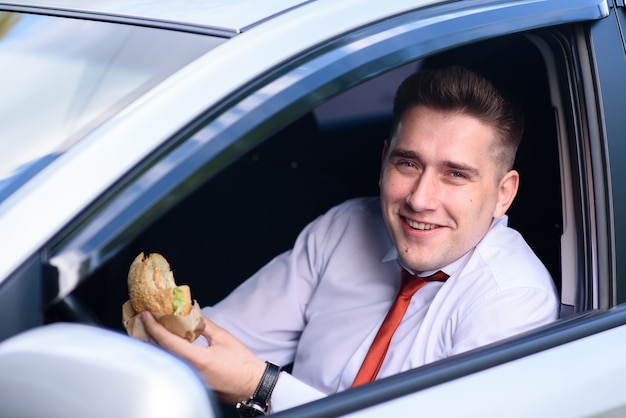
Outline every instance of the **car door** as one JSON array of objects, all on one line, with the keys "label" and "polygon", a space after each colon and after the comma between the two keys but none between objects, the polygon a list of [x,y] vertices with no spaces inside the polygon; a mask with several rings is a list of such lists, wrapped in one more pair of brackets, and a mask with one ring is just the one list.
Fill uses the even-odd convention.
[{"label": "car door", "polygon": [[[601,114],[608,112],[595,89],[595,74],[605,74],[589,47],[599,41],[600,33],[606,31],[614,38],[615,19],[611,29],[604,26],[612,17],[607,2],[582,0],[525,2],[474,1],[449,3],[416,9],[321,42],[254,80],[174,134],[170,142],[129,175],[44,249],[43,260],[48,267],[45,278],[57,292],[51,300],[81,316],[72,299],[85,297],[88,307],[113,324],[111,308],[99,308],[94,300],[118,301],[123,289],[113,295],[109,284],[120,285],[129,256],[147,245],[157,249],[182,252],[205,257],[212,280],[193,283],[197,292],[211,294],[204,303],[213,302],[244,278],[245,272],[228,284],[217,264],[219,247],[241,244],[234,236],[235,228],[220,229],[220,223],[230,226],[244,219],[234,208],[254,204],[256,211],[266,201],[290,204],[296,199],[280,200],[281,196],[309,189],[300,179],[313,177],[299,168],[307,165],[293,159],[289,147],[270,148],[268,155],[260,152],[264,144],[282,134],[288,140],[279,144],[305,143],[304,134],[311,132],[306,119],[332,98],[375,77],[407,65],[417,68],[425,62],[458,59],[471,60],[484,53],[490,69],[505,74],[509,62],[492,52],[511,51],[514,46],[525,45],[538,57],[535,68],[541,75],[542,96],[552,118],[541,126],[553,134],[550,140],[532,142],[527,154],[541,155],[538,147],[549,142],[553,148],[556,188],[540,192],[555,200],[550,209],[557,219],[538,231],[538,250],[547,230],[553,243],[545,251],[562,296],[564,315],[580,314],[535,334],[395,378],[390,378],[360,389],[332,396],[313,405],[283,413],[292,416],[334,416],[358,411],[445,381],[421,381],[431,373],[449,373],[446,381],[517,360],[541,373],[541,366],[525,363],[524,357],[623,325],[623,310],[605,316],[610,319],[594,328],[584,311],[615,306],[617,280],[613,272],[611,200],[616,192],[607,189],[606,140]],[[258,241],[252,248],[262,250],[276,241],[288,222],[278,214],[281,206],[270,204],[267,208],[270,239]],[[261,171],[249,170],[241,182],[234,182],[230,168],[245,164],[251,166],[265,161],[265,155],[276,157]],[[320,197],[328,198],[339,177],[326,185],[315,175]],[[187,232],[199,228],[200,220],[215,221],[198,236]],[[276,174],[255,184],[256,173],[265,175],[276,168]],[[294,230],[313,216],[308,214],[293,221]],[[192,264],[188,255],[180,254],[180,265]],[[541,220],[520,227],[532,232]],[[297,146],[294,155],[302,156],[309,148]],[[221,211],[217,202],[236,202]],[[184,229],[178,223],[181,217],[191,221]],[[609,342],[623,335],[618,328]],[[194,271],[186,277],[201,276],[203,271]],[[337,199],[356,191],[352,187],[347,194],[337,193]],[[565,338],[563,332],[573,329],[577,331]],[[284,241],[271,251],[284,250]],[[326,155],[317,149],[308,155]],[[532,211],[533,205],[528,204],[522,212]],[[531,78],[522,85],[534,87]],[[253,184],[259,194],[249,194]],[[283,130],[294,127],[296,135]],[[606,214],[603,223],[596,214]],[[304,199],[301,208],[312,203]],[[408,383],[419,380],[421,386]]]}]

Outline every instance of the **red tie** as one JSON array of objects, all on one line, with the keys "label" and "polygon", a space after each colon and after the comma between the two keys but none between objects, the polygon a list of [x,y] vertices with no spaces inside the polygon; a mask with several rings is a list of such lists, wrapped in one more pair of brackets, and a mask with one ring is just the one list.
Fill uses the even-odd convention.
[{"label": "red tie", "polygon": [[376,336],[358,372],[352,385],[354,387],[375,380],[387,352],[392,337],[403,317],[414,294],[429,281],[445,281],[449,275],[439,271],[430,276],[423,278],[415,276],[403,269],[401,270],[401,287],[393,305],[389,311]]}]

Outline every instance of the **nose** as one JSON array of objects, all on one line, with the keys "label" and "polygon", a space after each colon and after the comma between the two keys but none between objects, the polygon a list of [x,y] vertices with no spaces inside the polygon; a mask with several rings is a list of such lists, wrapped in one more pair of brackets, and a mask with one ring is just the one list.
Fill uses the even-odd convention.
[{"label": "nose", "polygon": [[436,175],[426,170],[416,177],[412,186],[405,200],[407,204],[413,211],[418,212],[428,210],[433,210],[436,208],[437,200],[437,192],[438,188]]}]

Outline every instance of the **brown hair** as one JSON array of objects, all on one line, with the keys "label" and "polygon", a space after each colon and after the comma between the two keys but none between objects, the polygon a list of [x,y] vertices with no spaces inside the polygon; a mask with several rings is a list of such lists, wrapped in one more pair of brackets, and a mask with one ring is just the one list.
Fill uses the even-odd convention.
[{"label": "brown hair", "polygon": [[439,110],[453,112],[459,112],[473,116],[495,129],[496,135],[494,146],[497,161],[503,169],[502,175],[512,168],[517,150],[523,134],[524,126],[524,117],[522,111],[513,101],[508,99],[488,80],[477,73],[460,66],[453,66],[437,69],[424,69],[413,74],[403,81],[397,91],[394,102],[391,134],[392,138],[396,136],[400,121],[407,110],[420,105]]}]

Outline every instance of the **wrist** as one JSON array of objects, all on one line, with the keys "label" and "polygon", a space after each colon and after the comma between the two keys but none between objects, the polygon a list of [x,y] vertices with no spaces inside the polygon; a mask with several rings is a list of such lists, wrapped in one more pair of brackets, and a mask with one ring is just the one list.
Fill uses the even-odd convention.
[{"label": "wrist", "polygon": [[241,418],[242,417],[264,416],[269,412],[271,396],[279,377],[281,370],[280,366],[267,360],[265,370],[252,396],[248,399],[237,403],[236,407]]}]

